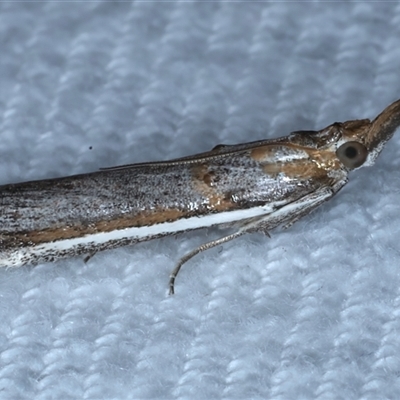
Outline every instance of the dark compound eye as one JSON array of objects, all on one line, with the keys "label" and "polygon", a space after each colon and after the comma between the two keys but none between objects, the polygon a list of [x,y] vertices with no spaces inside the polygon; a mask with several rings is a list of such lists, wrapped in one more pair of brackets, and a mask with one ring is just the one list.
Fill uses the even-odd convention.
[{"label": "dark compound eye", "polygon": [[351,142],[347,142],[342,145],[337,149],[336,154],[341,162],[348,168],[353,169],[361,166],[366,160],[368,155],[368,151],[366,147],[362,144],[358,142],[352,141]]}]

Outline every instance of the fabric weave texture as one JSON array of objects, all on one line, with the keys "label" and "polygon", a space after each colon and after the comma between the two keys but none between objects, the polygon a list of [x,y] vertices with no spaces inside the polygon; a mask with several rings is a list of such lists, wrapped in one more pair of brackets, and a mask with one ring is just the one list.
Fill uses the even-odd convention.
[{"label": "fabric weave texture", "polygon": [[[400,399],[400,156],[400,131],[386,147],[374,167],[352,172],[349,183],[336,197],[287,230],[266,236],[253,233],[197,256],[181,269],[173,298],[167,295],[169,273],[181,255],[220,234],[214,229],[188,233],[97,254],[86,263],[78,257],[40,266],[0,270],[0,399]],[[0,2],[0,184],[92,172],[101,167],[184,156],[208,150],[220,143],[231,144],[283,136],[292,131],[320,129],[336,121],[374,117],[400,95],[400,2],[157,2],[153,1],[101,2]]]}]

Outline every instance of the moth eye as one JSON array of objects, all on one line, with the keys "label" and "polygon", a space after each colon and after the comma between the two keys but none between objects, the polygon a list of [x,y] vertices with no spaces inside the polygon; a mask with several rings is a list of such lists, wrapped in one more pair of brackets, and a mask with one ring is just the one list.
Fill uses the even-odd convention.
[{"label": "moth eye", "polygon": [[341,162],[348,168],[353,169],[361,166],[366,160],[368,155],[368,151],[366,147],[362,144],[354,141],[350,141],[343,144],[337,149],[336,154]]}]

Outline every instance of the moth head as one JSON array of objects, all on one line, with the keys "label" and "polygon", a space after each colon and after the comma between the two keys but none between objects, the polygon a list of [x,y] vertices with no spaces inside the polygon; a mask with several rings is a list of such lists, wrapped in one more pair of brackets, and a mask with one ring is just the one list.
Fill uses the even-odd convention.
[{"label": "moth head", "polygon": [[369,119],[349,121],[339,124],[335,124],[341,133],[340,137],[337,142],[336,153],[337,157],[345,167],[352,170],[360,167],[373,165],[386,143],[393,135],[396,130],[400,125],[400,99],[389,106],[371,122]]}]

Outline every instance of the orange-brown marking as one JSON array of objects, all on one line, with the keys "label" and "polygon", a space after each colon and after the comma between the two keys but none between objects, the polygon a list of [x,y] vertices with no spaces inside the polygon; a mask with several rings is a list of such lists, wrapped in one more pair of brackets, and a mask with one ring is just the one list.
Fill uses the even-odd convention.
[{"label": "orange-brown marking", "polygon": [[218,211],[227,211],[237,206],[232,202],[226,198],[224,194],[219,192],[217,187],[215,184],[219,179],[218,175],[214,171],[210,171],[206,163],[201,165],[197,165],[192,168],[192,173],[194,190],[196,190],[199,194],[208,199],[208,206],[212,209]]},{"label": "orange-brown marking", "polygon": [[263,165],[263,171],[268,174],[273,176],[279,173],[283,173],[288,177],[294,179],[299,179],[322,178],[327,176],[327,172],[325,169],[319,168],[317,164],[310,160],[296,160],[290,163],[279,163],[267,164]]},{"label": "orange-brown marking", "polygon": [[342,165],[338,158],[334,149],[330,150],[331,149],[319,150],[311,149],[306,151],[309,153],[310,158],[320,169],[324,169],[328,172],[334,170],[341,169]]},{"label": "orange-brown marking", "polygon": [[[282,172],[289,177],[294,178],[303,178],[305,179],[314,177],[319,178],[326,176],[329,171],[341,168],[341,164],[339,161],[333,148],[325,150],[308,148],[290,144],[283,145],[281,143],[279,146],[271,145],[261,146],[251,151],[251,157],[260,163],[265,173],[274,176]],[[308,155],[303,159],[296,159],[287,162],[277,161],[274,155],[277,150],[281,150],[284,146],[289,150],[297,150],[300,152],[304,152]]]}]

